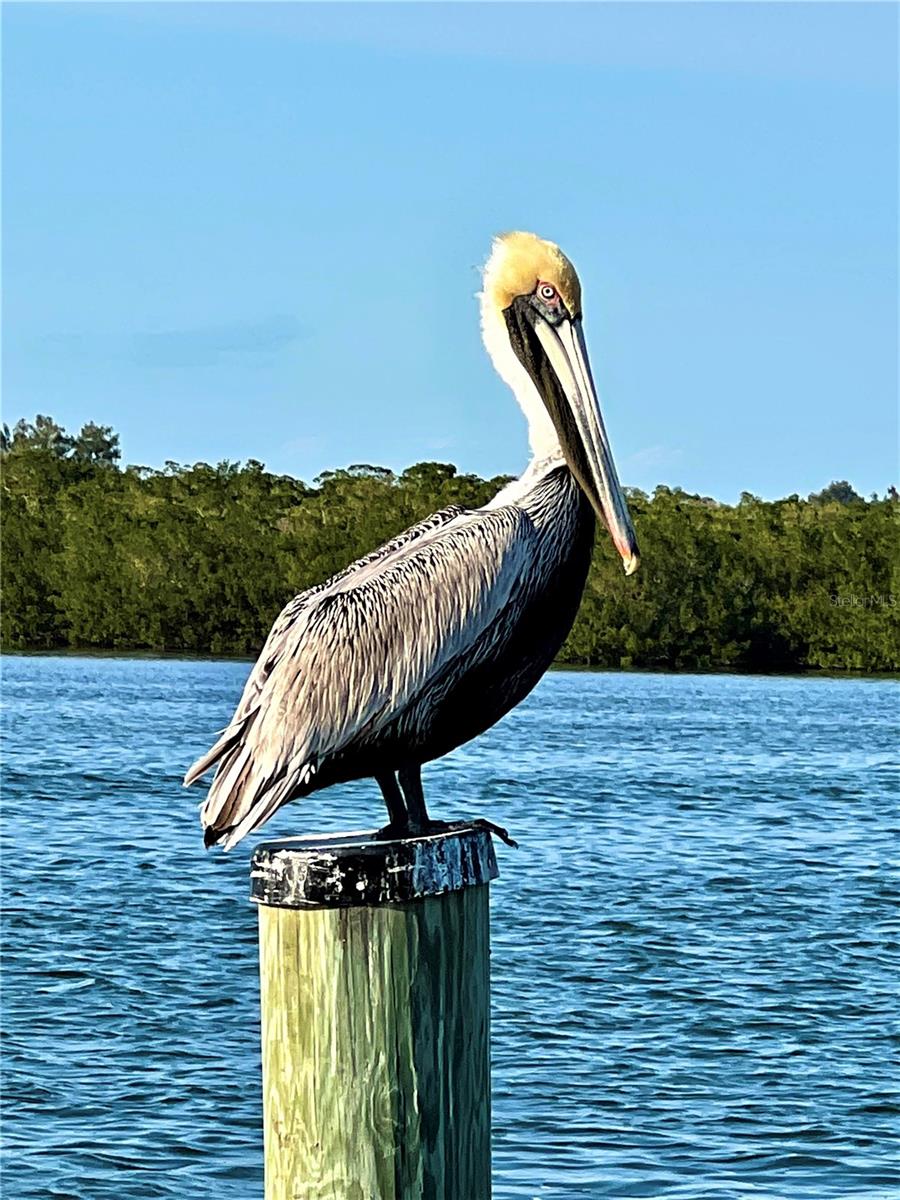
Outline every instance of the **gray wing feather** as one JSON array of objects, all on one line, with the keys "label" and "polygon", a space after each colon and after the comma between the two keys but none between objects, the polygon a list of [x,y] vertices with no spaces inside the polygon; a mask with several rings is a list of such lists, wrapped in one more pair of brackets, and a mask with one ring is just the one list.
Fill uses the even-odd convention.
[{"label": "gray wing feather", "polygon": [[[248,679],[233,719],[216,744],[222,747],[221,753],[229,748],[228,735],[255,712],[261,692],[270,673],[284,655],[299,616],[317,597],[335,590],[351,581],[363,570],[387,561],[414,541],[433,533],[469,511],[458,505],[453,505],[439,511],[412,526],[370,553],[355,561],[323,583],[316,585],[293,598],[284,608],[276,619],[255,665]],[[185,785],[191,785],[220,755],[211,758],[215,747],[194,765],[185,777]],[[210,759],[200,771],[196,770],[205,759]]]},{"label": "gray wing feather", "polygon": [[184,786],[190,786],[232,750],[241,741],[257,712],[260,697],[267,679],[288,650],[298,617],[320,595],[337,587],[366,567],[386,560],[412,542],[441,528],[469,510],[455,504],[439,511],[412,526],[370,553],[355,561],[329,579],[297,595],[285,606],[276,619],[256,663],[252,669],[233,717],[209,751],[193,763],[184,777]]},{"label": "gray wing feather", "polygon": [[351,745],[364,732],[367,739],[404,710],[453,659],[470,649],[499,620],[532,556],[533,526],[516,505],[476,511],[444,509],[326,583],[295,598],[281,613],[249,678],[235,716],[214,747],[191,768],[184,782],[193,782],[217,760],[220,765],[200,814],[205,828],[227,834],[222,844],[228,848],[263,822],[299,788],[310,781],[319,763]]}]

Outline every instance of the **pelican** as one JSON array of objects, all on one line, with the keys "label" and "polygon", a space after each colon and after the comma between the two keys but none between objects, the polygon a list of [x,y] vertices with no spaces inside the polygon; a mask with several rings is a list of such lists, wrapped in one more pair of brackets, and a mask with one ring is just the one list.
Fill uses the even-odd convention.
[{"label": "pelican", "polygon": [[233,718],[209,751],[186,772],[186,787],[217,766],[201,811],[205,844],[231,848],[287,802],[337,783],[373,776],[381,788],[389,819],[379,836],[414,836],[447,827],[428,818],[420,768],[487,730],[529,693],[552,662],[574,622],[591,560],[596,514],[605,525],[629,575],[639,566],[637,543],[604,426],[582,331],[581,285],[573,265],[554,243],[515,231],[496,238],[484,269],[480,302],[483,342],[499,376],[511,387],[528,421],[532,458],[524,473],[480,509],[447,506],[327,580],[293,598],[278,616],[248,680]]}]

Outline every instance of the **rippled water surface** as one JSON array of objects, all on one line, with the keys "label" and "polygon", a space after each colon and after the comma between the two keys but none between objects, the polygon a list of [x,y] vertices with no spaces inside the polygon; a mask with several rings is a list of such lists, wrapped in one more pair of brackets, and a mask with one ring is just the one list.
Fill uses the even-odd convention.
[{"label": "rippled water surface", "polygon": [[[620,1197],[899,1197],[900,1113],[897,1060],[900,963],[897,778],[892,776],[899,684],[889,681],[555,673],[497,729],[426,771],[426,789],[436,816],[489,815],[520,839],[519,852],[499,847],[501,878],[493,887],[494,1193],[496,1200]],[[18,657],[5,660],[4,915],[4,1198],[248,1200],[262,1196],[255,911],[247,901],[249,844],[226,856],[202,852],[194,795],[178,786],[184,768],[229,717],[249,666],[225,662]],[[280,812],[266,828],[267,837],[383,821],[374,783],[328,791]]]}]

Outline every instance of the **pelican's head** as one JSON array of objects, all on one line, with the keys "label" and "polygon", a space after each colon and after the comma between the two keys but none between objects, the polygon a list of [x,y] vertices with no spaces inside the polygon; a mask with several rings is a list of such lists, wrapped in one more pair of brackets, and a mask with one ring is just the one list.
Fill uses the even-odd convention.
[{"label": "pelican's head", "polygon": [[573,265],[556,245],[528,233],[516,232],[497,237],[484,271],[481,300],[483,339],[498,373],[512,387],[528,417],[535,452],[560,449],[571,472],[608,529],[624,563],[626,574],[633,574],[639,563],[637,544],[627,505],[618,479],[596,393],[582,331],[580,282]]}]

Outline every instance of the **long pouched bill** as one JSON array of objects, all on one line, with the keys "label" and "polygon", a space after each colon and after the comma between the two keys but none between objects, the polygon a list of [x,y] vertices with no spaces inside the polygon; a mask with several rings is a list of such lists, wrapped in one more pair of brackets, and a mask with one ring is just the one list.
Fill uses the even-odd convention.
[{"label": "long pouched bill", "polygon": [[637,543],[626,501],[617,474],[590,368],[580,319],[572,320],[566,318],[554,325],[538,316],[534,323],[534,330],[548,359],[564,396],[568,412],[564,413],[549,403],[564,453],[573,473],[607,527],[614,543],[623,560],[626,575],[634,574],[639,564]]}]

